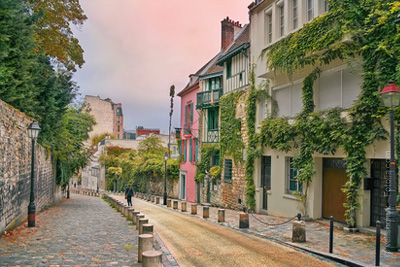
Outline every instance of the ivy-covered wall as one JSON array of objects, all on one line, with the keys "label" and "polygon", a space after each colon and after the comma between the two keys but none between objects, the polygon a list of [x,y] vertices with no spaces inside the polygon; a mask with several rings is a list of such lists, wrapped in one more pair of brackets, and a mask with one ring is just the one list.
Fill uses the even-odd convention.
[{"label": "ivy-covered wall", "polygon": [[[387,133],[381,122],[381,118],[388,111],[382,106],[379,94],[380,90],[391,79],[399,84],[399,57],[400,53],[399,36],[400,28],[395,22],[400,11],[400,2],[373,0],[367,1],[331,0],[328,12],[321,15],[295,32],[281,39],[264,50],[258,51],[266,61],[264,73],[257,73],[257,76],[264,75],[269,70],[272,81],[286,76],[290,79],[298,73],[303,73],[302,96],[302,110],[294,119],[292,124],[287,118],[268,117],[262,124],[261,133],[248,141],[257,141],[259,146],[281,151],[297,151],[293,164],[299,171],[298,179],[302,180],[304,188],[300,199],[307,205],[307,191],[315,176],[315,155],[334,156],[337,150],[342,150],[345,158],[348,180],[343,190],[347,197],[347,203],[337,203],[345,206],[347,224],[351,227],[357,226],[357,215],[362,207],[362,179],[368,175],[367,148],[387,138]],[[361,91],[359,97],[347,111],[350,123],[344,120],[340,109],[319,110],[315,109],[314,86],[322,68],[328,68],[334,62],[339,60],[346,63],[358,60],[363,68]]]}]

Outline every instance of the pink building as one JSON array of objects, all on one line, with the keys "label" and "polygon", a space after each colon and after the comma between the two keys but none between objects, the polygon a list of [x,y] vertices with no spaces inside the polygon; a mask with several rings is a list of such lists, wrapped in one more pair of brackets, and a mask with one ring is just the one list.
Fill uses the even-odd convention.
[{"label": "pink building", "polygon": [[198,146],[199,142],[198,138],[199,132],[199,124],[198,126],[199,119],[198,114],[196,111],[196,96],[199,91],[199,84],[198,77],[191,75],[189,84],[177,95],[181,98],[181,118],[180,122],[181,126],[181,152],[182,158],[180,166],[179,187],[179,198],[191,202],[196,202],[196,187],[194,178],[195,176],[196,166],[198,159]]}]

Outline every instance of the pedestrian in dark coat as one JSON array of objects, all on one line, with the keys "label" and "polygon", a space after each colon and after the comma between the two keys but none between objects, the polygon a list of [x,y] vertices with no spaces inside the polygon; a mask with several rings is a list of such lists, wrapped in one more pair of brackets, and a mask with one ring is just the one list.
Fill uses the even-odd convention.
[{"label": "pedestrian in dark coat", "polygon": [[132,202],[133,190],[131,187],[131,185],[129,184],[125,191],[125,197],[127,200],[127,202],[128,206],[132,206]]}]

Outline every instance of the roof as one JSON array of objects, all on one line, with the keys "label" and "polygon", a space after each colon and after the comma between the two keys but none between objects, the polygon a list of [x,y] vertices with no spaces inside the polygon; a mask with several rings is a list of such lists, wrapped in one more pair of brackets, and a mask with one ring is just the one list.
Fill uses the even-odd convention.
[{"label": "roof", "polygon": [[249,24],[245,24],[241,31],[239,31],[235,37],[234,41],[231,45],[225,52],[222,56],[217,63],[218,65],[222,66],[225,61],[246,49],[250,47],[250,28]]}]

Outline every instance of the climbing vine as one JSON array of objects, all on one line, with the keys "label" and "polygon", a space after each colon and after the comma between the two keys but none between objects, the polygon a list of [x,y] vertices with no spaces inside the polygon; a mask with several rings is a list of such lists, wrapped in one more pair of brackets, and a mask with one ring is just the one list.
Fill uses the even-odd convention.
[{"label": "climbing vine", "polygon": [[239,90],[223,96],[220,100],[220,155],[222,159],[225,156],[231,156],[236,164],[242,161],[242,152],[244,148],[244,145],[241,134],[241,119],[236,117],[236,108],[239,100],[246,91]]},{"label": "climbing vine", "polygon": [[[314,66],[314,70],[306,78],[303,83],[303,109],[295,119],[296,123],[292,126],[287,118],[268,118],[263,122],[260,143],[282,151],[288,151],[294,148],[298,148],[298,154],[293,161],[299,172],[298,178],[307,188],[314,174],[314,167],[313,156],[315,152],[325,154],[334,154],[338,147],[342,147],[346,154],[346,171],[349,178],[343,190],[347,196],[347,201],[344,205],[346,209],[345,217],[350,228],[356,226],[356,211],[360,208],[359,198],[359,191],[362,179],[367,173],[365,148],[375,141],[386,138],[387,133],[381,124],[381,117],[386,111],[381,105],[378,94],[383,85],[390,80],[400,81],[400,42],[399,27],[395,22],[400,11],[400,1],[371,0],[367,1],[339,0],[330,0],[330,11],[321,15],[300,29],[267,48],[263,53],[267,60],[267,67],[274,71],[282,71],[290,77],[297,71],[302,70],[306,66]],[[361,92],[354,104],[349,110],[350,123],[345,123],[341,115],[342,110],[336,109],[315,112],[313,100],[313,85],[318,76],[320,66],[327,65],[334,60],[349,61],[361,59],[363,70]],[[302,202],[305,206],[307,190],[304,190]]]},{"label": "climbing vine", "polygon": [[[199,183],[203,181],[206,174],[206,172],[210,172],[211,164],[211,157],[215,154],[220,152],[220,150],[219,145],[205,145],[207,146],[202,146],[201,151],[201,159],[198,163],[196,167],[195,181]],[[211,173],[217,176],[217,171],[214,167],[214,169]]]}]

